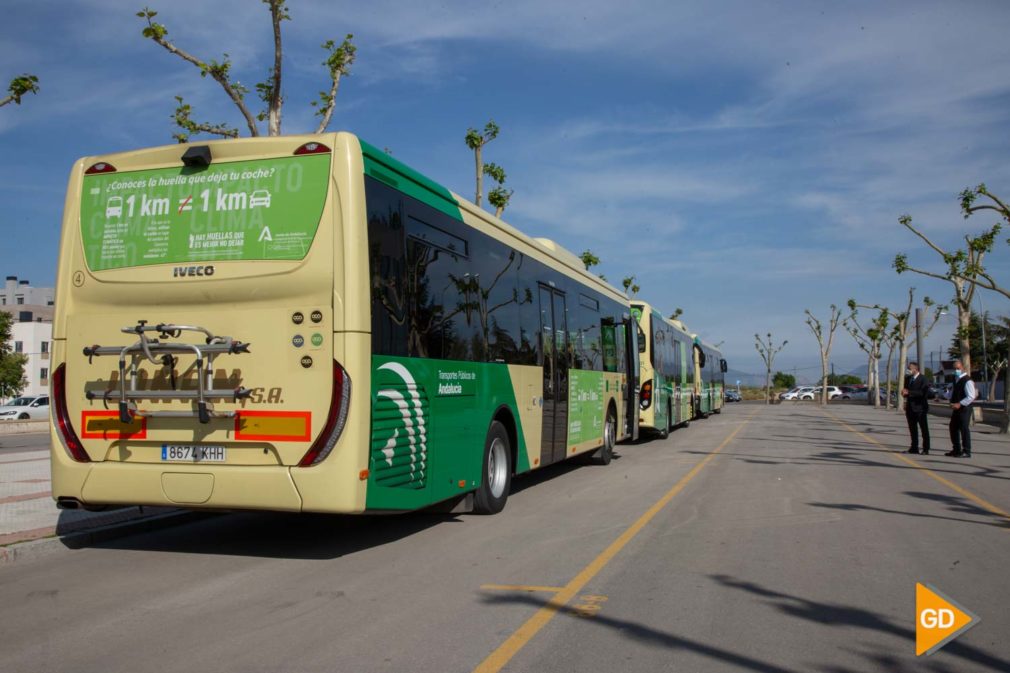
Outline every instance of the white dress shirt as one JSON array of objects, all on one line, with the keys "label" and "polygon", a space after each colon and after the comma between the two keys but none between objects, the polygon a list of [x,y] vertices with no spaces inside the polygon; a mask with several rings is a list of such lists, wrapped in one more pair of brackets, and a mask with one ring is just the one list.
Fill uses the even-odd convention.
[{"label": "white dress shirt", "polygon": [[[972,404],[977,397],[977,392],[973,381],[969,380],[966,384],[965,391],[965,397],[958,402],[962,406],[966,406]],[[961,376],[965,376],[966,375],[963,370]],[[961,378],[959,375],[958,380]]]}]

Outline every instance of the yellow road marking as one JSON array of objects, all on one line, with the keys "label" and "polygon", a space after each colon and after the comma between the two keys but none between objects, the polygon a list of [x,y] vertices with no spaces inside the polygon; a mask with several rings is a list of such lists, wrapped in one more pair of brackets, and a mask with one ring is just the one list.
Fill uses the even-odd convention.
[{"label": "yellow road marking", "polygon": [[895,458],[916,469],[921,471],[936,481],[966,498],[980,507],[1010,521],[1010,513],[1002,509],[922,465],[909,458],[905,455],[882,443],[870,436],[856,429],[830,412],[824,412],[841,425],[867,442],[885,449]]},{"label": "yellow road marking", "polygon": [[512,585],[490,584],[485,584],[480,587],[483,590],[497,590],[514,591],[537,592],[547,592],[556,593],[562,591],[564,587],[541,586],[535,585]]},{"label": "yellow road marking", "polygon": [[758,412],[754,411],[711,453],[699,462],[664,495],[556,594],[479,665],[474,669],[474,673],[497,673],[560,611],[650,522],[683,488],[717,456]]}]

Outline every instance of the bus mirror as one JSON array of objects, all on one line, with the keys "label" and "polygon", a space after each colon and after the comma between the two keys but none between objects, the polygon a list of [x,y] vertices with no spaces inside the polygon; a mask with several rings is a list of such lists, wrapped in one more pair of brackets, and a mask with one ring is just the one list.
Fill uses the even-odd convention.
[{"label": "bus mirror", "polygon": [[728,370],[728,365],[726,360],[721,358],[720,363],[720,371],[725,374]]}]

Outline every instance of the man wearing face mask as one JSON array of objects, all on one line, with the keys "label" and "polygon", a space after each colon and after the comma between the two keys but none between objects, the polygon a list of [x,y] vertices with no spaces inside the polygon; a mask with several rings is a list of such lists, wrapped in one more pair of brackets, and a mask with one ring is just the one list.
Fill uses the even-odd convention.
[{"label": "man wearing face mask", "polygon": [[955,360],[954,364],[956,379],[952,389],[951,398],[952,413],[949,427],[952,446],[952,450],[944,455],[955,457],[971,458],[970,422],[972,411],[972,405],[977,396],[976,388],[968,373],[964,371],[963,366],[960,360]]},{"label": "man wearing face mask", "polygon": [[919,454],[919,434],[921,429],[922,441],[922,454],[928,454],[930,447],[930,438],[928,426],[928,385],[924,378],[919,372],[919,368],[917,362],[910,362],[906,371],[907,378],[902,394],[906,399],[906,417],[911,437],[911,446],[907,453]]}]

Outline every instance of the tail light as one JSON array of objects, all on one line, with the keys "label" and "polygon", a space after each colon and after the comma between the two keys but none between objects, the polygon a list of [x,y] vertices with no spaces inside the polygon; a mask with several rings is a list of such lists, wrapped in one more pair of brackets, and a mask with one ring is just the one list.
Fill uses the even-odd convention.
[{"label": "tail light", "polygon": [[333,365],[333,392],[331,398],[331,404],[325,425],[319,436],[299,463],[299,467],[309,467],[317,464],[326,458],[331,452],[339,438],[346,423],[351,395],[351,381],[347,373],[335,359]]},{"label": "tail light", "polygon": [[64,447],[70,456],[77,462],[92,462],[85,450],[72,425],[68,411],[66,400],[65,363],[58,366],[51,378],[53,409],[52,409],[58,434]]},{"label": "tail light", "polygon": [[86,169],[85,174],[87,175],[109,173],[115,172],[118,170],[112,165],[105,162],[98,162]]},{"label": "tail light", "polygon": [[327,153],[331,152],[330,148],[327,146],[317,142],[310,142],[302,145],[295,150],[293,154],[296,155],[301,155],[314,154]]},{"label": "tail light", "polygon": [[645,410],[651,406],[652,400],[653,384],[653,380],[649,380],[642,384],[640,395],[640,409]]}]

